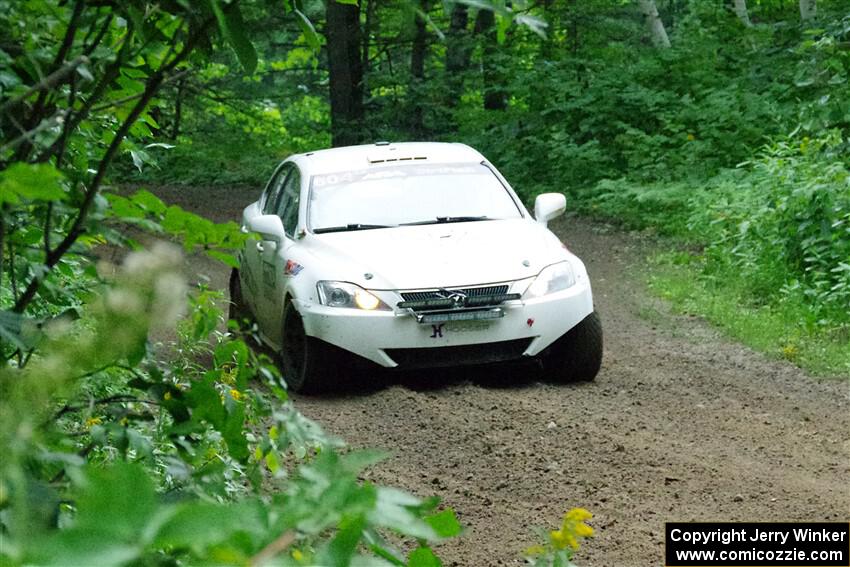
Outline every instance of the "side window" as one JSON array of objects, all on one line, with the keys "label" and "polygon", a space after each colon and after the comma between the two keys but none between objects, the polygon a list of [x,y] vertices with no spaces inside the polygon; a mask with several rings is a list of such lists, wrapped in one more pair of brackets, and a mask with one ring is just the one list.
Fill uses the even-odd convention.
[{"label": "side window", "polygon": [[286,179],[288,174],[293,168],[288,165],[284,165],[276,174],[269,183],[263,195],[261,206],[263,214],[275,214],[276,209],[280,199],[281,193],[281,189]]},{"label": "side window", "polygon": [[280,200],[276,211],[283,221],[284,229],[288,236],[293,237],[298,219],[298,213],[300,198],[300,175],[297,168],[292,168],[291,172],[287,177],[280,193]]}]

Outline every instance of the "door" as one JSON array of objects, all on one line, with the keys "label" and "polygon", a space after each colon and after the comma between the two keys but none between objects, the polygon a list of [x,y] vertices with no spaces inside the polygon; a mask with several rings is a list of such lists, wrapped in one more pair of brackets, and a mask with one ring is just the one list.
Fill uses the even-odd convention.
[{"label": "door", "polygon": [[[263,251],[268,248],[268,243],[263,242],[256,235],[252,234],[245,243],[243,250],[243,256],[240,263],[240,274],[244,299],[259,322],[261,318],[257,316],[262,310],[262,297],[264,293],[262,263]],[[288,174],[292,169],[292,164],[285,163],[278,167],[265,189],[258,203],[247,208],[243,218],[243,229],[247,231],[246,226],[249,215],[275,214],[276,208],[282,188]],[[266,330],[261,326],[261,330]]]},{"label": "door", "polygon": [[281,218],[285,233],[283,241],[279,244],[272,242],[262,242],[262,250],[260,250],[260,260],[262,276],[262,289],[257,316],[267,337],[276,344],[280,344],[283,308],[283,300],[288,279],[296,274],[286,268],[295,240],[295,233],[297,229],[301,182],[301,176],[296,166],[293,165],[288,172],[284,181],[276,196],[272,214],[276,214]]}]

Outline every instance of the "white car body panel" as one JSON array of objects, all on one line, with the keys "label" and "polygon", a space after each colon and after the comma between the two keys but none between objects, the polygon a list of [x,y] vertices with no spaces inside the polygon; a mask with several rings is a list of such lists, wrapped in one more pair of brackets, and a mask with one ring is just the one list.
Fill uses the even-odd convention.
[{"label": "white car body panel", "polygon": [[[291,235],[276,243],[252,234],[240,256],[240,277],[245,301],[256,318],[263,340],[278,351],[281,347],[282,318],[287,300],[302,314],[305,333],[388,368],[397,365],[386,349],[446,347],[528,339],[523,355],[535,356],[593,312],[592,290],[584,265],[542,224],[534,221],[503,177],[476,151],[462,144],[408,143],[388,146],[362,146],[335,149],[294,156],[283,162],[295,164],[300,170],[298,225],[286,231]],[[387,159],[425,158],[428,163],[482,162],[492,169],[516,203],[522,218],[398,227],[344,232],[312,233],[306,224],[311,178],[318,174],[401,165]],[[501,304],[504,316],[495,320],[448,322],[439,326],[419,323],[409,310],[397,308],[401,291],[470,288],[505,283],[509,293],[523,294],[544,267],[568,260],[575,276],[574,286],[535,299],[514,299]],[[333,307],[320,304],[316,283],[323,280],[349,282],[365,288],[393,309],[388,311]],[[258,201],[244,208],[242,223],[246,231],[251,219],[263,214]],[[380,158],[383,163],[369,163]]]}]

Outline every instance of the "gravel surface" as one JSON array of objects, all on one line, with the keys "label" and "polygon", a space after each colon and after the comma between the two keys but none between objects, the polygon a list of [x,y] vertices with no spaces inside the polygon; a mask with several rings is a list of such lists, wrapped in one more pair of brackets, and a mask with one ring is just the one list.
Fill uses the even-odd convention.
[{"label": "gravel surface", "polygon": [[[522,565],[521,550],[536,542],[533,527],[555,529],[566,509],[581,505],[593,512],[597,537],[586,542],[575,559],[582,566],[662,565],[664,521],[848,521],[850,513],[850,380],[816,380],[789,363],[769,359],[725,338],[697,318],[672,314],[666,304],[646,294],[640,267],[650,247],[637,236],[569,216],[552,224],[553,231],[586,262],[606,337],[603,368],[595,383],[559,386],[536,383],[528,368],[399,374],[338,397],[295,397],[301,411],[353,445],[386,449],[392,457],[366,474],[370,480],[400,486],[422,496],[435,494],[456,511],[466,529],[463,536],[439,546],[445,565],[472,566]],[[156,191],[165,199],[219,220],[239,219],[243,207],[256,197],[257,190],[164,189]],[[226,286],[227,271],[205,260],[193,259],[190,268],[208,276],[213,286]]]}]

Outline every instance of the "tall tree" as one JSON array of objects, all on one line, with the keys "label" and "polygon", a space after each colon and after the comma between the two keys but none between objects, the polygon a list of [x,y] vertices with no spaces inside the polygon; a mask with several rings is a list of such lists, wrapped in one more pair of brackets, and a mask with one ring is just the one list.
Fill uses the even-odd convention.
[{"label": "tall tree", "polygon": [[427,48],[427,23],[425,18],[429,8],[429,0],[419,0],[419,10],[414,17],[414,26],[413,41],[411,50],[410,67],[411,80],[410,91],[412,106],[410,118],[410,125],[411,133],[420,137],[424,131],[422,102],[425,71],[425,63]]},{"label": "tall tree", "polygon": [[640,8],[645,18],[646,24],[649,30],[653,44],[659,47],[668,48],[671,46],[667,33],[658,11],[655,0],[638,0]]},{"label": "tall tree", "polygon": [[488,9],[479,9],[475,24],[475,32],[480,37],[482,44],[481,56],[482,60],[481,65],[482,69],[484,92],[484,108],[488,110],[503,110],[507,108],[508,95],[505,89],[504,81],[494,60],[498,52],[497,35],[495,27],[495,15],[493,11]]},{"label": "tall tree", "polygon": [[463,83],[463,74],[469,67],[472,48],[470,42],[468,5],[458,2],[453,5],[451,10],[449,30],[447,35],[445,64],[447,83],[446,104],[450,107],[456,106],[461,94]]},{"label": "tall tree", "polygon": [[356,4],[344,4],[335,0],[328,0],[326,11],[326,27],[331,115],[332,143],[335,146],[351,145],[363,141],[363,65],[361,53],[360,7]]},{"label": "tall tree", "polygon": [[748,15],[748,11],[747,7],[746,0],[734,0],[734,9],[735,13],[741,22],[747,27],[751,27],[752,25]]},{"label": "tall tree", "polygon": [[799,0],[799,8],[802,21],[806,22],[812,19],[816,16],[817,12],[817,0]]},{"label": "tall tree", "polygon": [[377,24],[376,19],[378,4],[378,0],[363,0],[366,4],[366,13],[363,32],[362,61],[362,67],[364,75],[368,77],[370,66],[370,56],[371,38],[373,33],[377,33]]}]

